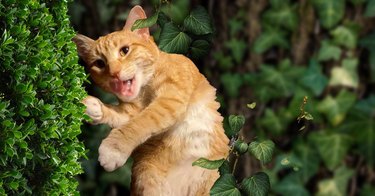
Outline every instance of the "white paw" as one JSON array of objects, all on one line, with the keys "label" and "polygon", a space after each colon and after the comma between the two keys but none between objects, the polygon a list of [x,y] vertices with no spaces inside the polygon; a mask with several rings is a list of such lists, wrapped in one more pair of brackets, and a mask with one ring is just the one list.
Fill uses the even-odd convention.
[{"label": "white paw", "polygon": [[105,140],[104,139],[99,148],[99,157],[98,159],[101,165],[105,170],[109,172],[113,171],[118,168],[124,165],[129,156],[129,155],[123,153],[118,150],[120,149],[115,148],[114,145],[110,145],[110,143]]},{"label": "white paw", "polygon": [[86,110],[85,113],[92,119],[94,124],[101,122],[99,121],[103,118],[102,105],[102,104],[100,100],[94,97],[90,96],[88,96],[81,102],[86,106]]}]

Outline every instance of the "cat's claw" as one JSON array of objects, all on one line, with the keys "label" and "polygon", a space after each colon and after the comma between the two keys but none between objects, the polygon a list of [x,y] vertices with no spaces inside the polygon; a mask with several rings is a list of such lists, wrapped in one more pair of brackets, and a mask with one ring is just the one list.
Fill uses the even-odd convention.
[{"label": "cat's claw", "polygon": [[85,113],[92,119],[92,123],[95,124],[100,123],[100,122],[103,117],[102,104],[100,100],[94,97],[90,96],[88,96],[81,102],[86,106],[86,110]]},{"label": "cat's claw", "polygon": [[105,140],[104,139],[99,148],[99,155],[98,162],[99,160],[101,166],[107,171],[109,172],[113,171],[118,168],[124,165],[129,155],[127,155],[121,152],[116,148],[108,142]]}]

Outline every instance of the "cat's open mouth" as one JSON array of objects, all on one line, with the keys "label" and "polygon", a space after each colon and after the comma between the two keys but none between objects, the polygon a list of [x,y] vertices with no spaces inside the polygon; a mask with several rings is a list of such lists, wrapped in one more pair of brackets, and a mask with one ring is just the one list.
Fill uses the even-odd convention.
[{"label": "cat's open mouth", "polygon": [[129,97],[134,95],[135,89],[135,82],[136,84],[135,76],[130,79],[126,80],[121,80],[117,78],[113,79],[110,83],[111,88],[114,93],[119,94],[123,96]]}]

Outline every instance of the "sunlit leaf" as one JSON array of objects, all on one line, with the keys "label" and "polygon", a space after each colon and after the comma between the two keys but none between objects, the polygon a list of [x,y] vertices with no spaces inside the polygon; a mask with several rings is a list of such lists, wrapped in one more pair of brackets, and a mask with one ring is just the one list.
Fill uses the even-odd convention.
[{"label": "sunlit leaf", "polygon": [[246,195],[257,196],[267,196],[270,189],[270,182],[269,178],[267,174],[263,172],[259,172],[250,177],[243,180],[241,184],[241,187],[244,191]]},{"label": "sunlit leaf", "polygon": [[340,167],[334,171],[334,176],[332,179],[328,179],[320,181],[318,185],[318,191],[316,195],[319,196],[329,196],[327,195],[334,196],[341,196],[346,195],[347,191],[347,187],[349,179],[350,179],[354,172],[352,170],[345,167]]},{"label": "sunlit leaf", "polygon": [[254,109],[256,106],[256,102],[254,102],[250,104],[247,104],[247,107],[251,109]]},{"label": "sunlit leaf", "polygon": [[253,155],[264,164],[265,164],[271,161],[273,154],[275,146],[275,144],[270,140],[264,140],[264,141],[257,142],[259,141],[254,141],[249,144],[249,152]]},{"label": "sunlit leaf", "polygon": [[350,59],[343,59],[341,67],[334,67],[331,72],[331,77],[329,83],[330,86],[336,86],[340,85],[353,88],[357,88],[359,84],[359,77],[357,71],[358,60],[357,58],[354,58]]},{"label": "sunlit leaf", "polygon": [[327,117],[329,122],[334,126],[336,126],[343,122],[348,111],[353,105],[356,99],[356,95],[352,93],[345,90],[342,90],[335,98],[330,95],[326,96],[317,106],[317,109]]},{"label": "sunlit leaf", "polygon": [[221,175],[217,181],[214,184],[210,191],[210,195],[213,196],[241,196],[241,193],[238,188],[236,182],[236,180],[232,174],[223,174],[225,175]]},{"label": "sunlit leaf", "polygon": [[211,160],[204,158],[199,158],[199,159],[193,162],[192,165],[194,166],[198,166],[204,168],[214,170],[212,169],[217,169],[222,165],[225,160],[226,159],[215,160]]}]

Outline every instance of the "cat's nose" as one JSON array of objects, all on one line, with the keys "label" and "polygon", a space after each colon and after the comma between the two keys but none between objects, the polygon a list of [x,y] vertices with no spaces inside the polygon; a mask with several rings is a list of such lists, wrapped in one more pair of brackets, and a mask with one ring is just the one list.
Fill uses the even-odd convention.
[{"label": "cat's nose", "polygon": [[120,76],[119,75],[119,74],[121,70],[121,66],[115,65],[111,64],[113,65],[109,65],[109,74],[114,77]]}]

